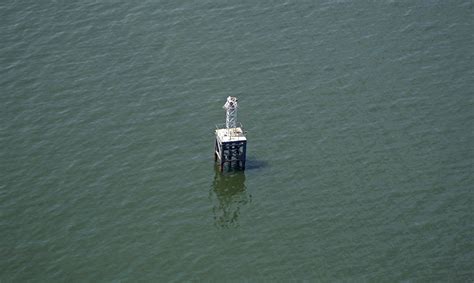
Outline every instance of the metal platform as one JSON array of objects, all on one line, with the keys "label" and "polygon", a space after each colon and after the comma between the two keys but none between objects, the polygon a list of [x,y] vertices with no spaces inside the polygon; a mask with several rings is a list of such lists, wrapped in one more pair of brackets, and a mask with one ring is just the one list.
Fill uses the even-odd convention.
[{"label": "metal platform", "polygon": [[214,159],[219,165],[221,173],[225,167],[232,169],[245,169],[247,140],[245,132],[242,125],[237,122],[237,115],[238,101],[236,97],[229,96],[225,105],[224,104],[224,109],[226,109],[226,125],[216,126],[215,135]]},{"label": "metal platform", "polygon": [[232,128],[216,129],[215,134],[216,134],[216,138],[220,140],[221,142],[242,141],[247,141],[244,131],[241,127],[235,127],[237,128]]}]

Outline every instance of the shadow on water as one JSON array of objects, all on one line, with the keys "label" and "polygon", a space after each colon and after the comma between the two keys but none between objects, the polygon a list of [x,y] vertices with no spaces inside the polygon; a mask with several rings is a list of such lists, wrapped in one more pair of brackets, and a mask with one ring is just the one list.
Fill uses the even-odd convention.
[{"label": "shadow on water", "polygon": [[244,171],[233,171],[220,173],[216,166],[214,179],[210,191],[210,198],[213,204],[213,212],[215,224],[218,227],[222,228],[239,227],[239,216],[241,207],[251,202],[251,195],[247,192],[245,184],[245,175]]},{"label": "shadow on water", "polygon": [[268,167],[268,163],[267,162],[263,160],[259,160],[254,158],[247,158],[246,163],[246,170],[256,170],[266,168]]}]

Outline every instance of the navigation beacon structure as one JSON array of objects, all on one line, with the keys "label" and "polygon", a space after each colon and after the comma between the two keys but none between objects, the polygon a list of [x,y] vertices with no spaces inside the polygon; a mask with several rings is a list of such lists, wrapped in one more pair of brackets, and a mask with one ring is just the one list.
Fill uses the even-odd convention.
[{"label": "navigation beacon structure", "polygon": [[215,143],[214,158],[215,162],[218,162],[221,173],[226,165],[228,169],[237,168],[245,170],[247,140],[243,128],[242,124],[237,122],[237,117],[238,101],[236,97],[229,96],[223,108],[226,109],[226,120],[225,127],[221,127],[217,126],[215,132]]}]

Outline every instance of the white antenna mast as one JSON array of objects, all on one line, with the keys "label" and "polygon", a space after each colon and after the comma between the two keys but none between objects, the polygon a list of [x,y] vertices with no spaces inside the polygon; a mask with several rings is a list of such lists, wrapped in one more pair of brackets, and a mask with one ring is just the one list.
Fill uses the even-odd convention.
[{"label": "white antenna mast", "polygon": [[229,96],[223,108],[226,109],[226,128],[236,128],[237,124],[237,111],[238,105],[237,98],[235,97]]}]

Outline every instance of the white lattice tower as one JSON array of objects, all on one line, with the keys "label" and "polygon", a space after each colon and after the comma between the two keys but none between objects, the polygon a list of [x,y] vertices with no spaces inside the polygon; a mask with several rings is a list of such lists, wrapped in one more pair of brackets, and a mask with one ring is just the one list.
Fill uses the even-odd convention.
[{"label": "white lattice tower", "polygon": [[237,114],[238,102],[236,97],[229,96],[223,108],[226,109],[226,128],[235,128],[237,124]]}]

